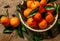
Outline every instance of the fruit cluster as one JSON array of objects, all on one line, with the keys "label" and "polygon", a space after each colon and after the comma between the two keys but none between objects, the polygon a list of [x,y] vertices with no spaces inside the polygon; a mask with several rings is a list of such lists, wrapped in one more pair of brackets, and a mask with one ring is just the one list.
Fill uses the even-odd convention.
[{"label": "fruit cluster", "polygon": [[[52,23],[54,21],[54,17],[56,17],[52,13],[54,12],[55,9],[53,7],[54,5],[53,3],[47,3],[47,0],[40,0],[40,1],[37,1],[37,0],[27,0],[27,9],[24,10],[24,13],[23,13],[24,17],[26,17],[27,18],[27,21],[26,21],[29,26],[33,28],[39,28],[39,29],[44,29],[47,28],[50,23]],[[50,8],[51,6],[52,8]],[[46,7],[49,7],[49,8]],[[49,8],[50,8],[50,9]]]},{"label": "fruit cluster", "polygon": [[14,17],[10,18],[6,16],[2,16],[0,20],[0,23],[4,25],[6,27],[11,26],[15,28],[16,27],[20,24],[20,20],[16,17]]}]

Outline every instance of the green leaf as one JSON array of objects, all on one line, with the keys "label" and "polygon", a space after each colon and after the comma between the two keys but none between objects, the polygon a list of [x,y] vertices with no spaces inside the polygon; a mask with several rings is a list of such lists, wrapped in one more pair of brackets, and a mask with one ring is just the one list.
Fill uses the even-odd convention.
[{"label": "green leaf", "polygon": [[57,0],[53,0],[50,2],[55,2]]},{"label": "green leaf", "polygon": [[7,16],[5,15],[0,15],[0,19],[2,16]]},{"label": "green leaf", "polygon": [[16,11],[16,18],[17,16],[20,20],[19,14],[20,13]]},{"label": "green leaf", "polygon": [[55,9],[54,6],[45,6],[45,9],[48,10],[54,10]]},{"label": "green leaf", "polygon": [[22,14],[27,7],[27,2],[25,0],[23,5],[19,4],[16,6],[17,11]]},{"label": "green leaf", "polygon": [[6,33],[12,33],[13,31],[14,30],[10,29],[5,28],[3,32]]},{"label": "green leaf", "polygon": [[56,15],[58,12],[59,5],[58,4],[54,4],[54,8],[55,8],[54,12],[51,14]]},{"label": "green leaf", "polygon": [[20,5],[21,7],[21,4],[20,4],[16,6],[17,11],[21,13],[22,13]]},{"label": "green leaf", "polygon": [[33,41],[42,41],[43,39],[43,38],[40,33],[34,32],[31,33],[31,39],[32,37]]},{"label": "green leaf", "polygon": [[26,31],[26,27],[21,23],[22,27],[22,30],[25,31]]},{"label": "green leaf", "polygon": [[57,0],[47,0],[47,3],[54,2]]},{"label": "green leaf", "polygon": [[40,39],[42,38],[36,35],[31,36],[33,37],[33,41],[43,41]]},{"label": "green leaf", "polygon": [[28,33],[26,27],[21,23],[22,31],[24,31],[27,35]]},{"label": "green leaf", "polygon": [[35,41],[40,41],[40,37],[36,36],[35,37]]},{"label": "green leaf", "polygon": [[22,34],[21,30],[17,29],[16,31],[19,36],[23,38],[23,34]]},{"label": "green leaf", "polygon": [[22,38],[24,38],[23,35],[22,29],[22,25],[20,24],[16,30],[17,34]]},{"label": "green leaf", "polygon": [[33,13],[33,14],[28,16],[27,18],[29,18],[35,15],[37,13]]},{"label": "green leaf", "polygon": [[57,14],[59,6],[58,4],[54,4],[54,6]]},{"label": "green leaf", "polygon": [[[17,34],[22,38],[24,38],[23,35],[21,23],[20,24],[16,30]],[[20,20],[19,15],[19,14],[16,10],[16,18],[17,16]]]},{"label": "green leaf", "polygon": [[40,2],[42,0],[36,0]]},{"label": "green leaf", "polygon": [[[23,38],[23,34],[22,31],[26,32],[26,28],[25,27],[21,22],[20,25],[18,29],[17,30],[17,34],[21,37]],[[16,18],[17,16],[20,20],[19,14],[22,13],[20,8],[20,4],[19,6],[18,4],[17,9],[18,10],[20,11],[16,11]]]},{"label": "green leaf", "polygon": [[29,16],[28,17],[28,18],[34,16],[37,11],[39,10],[39,7],[36,8],[30,12]]},{"label": "green leaf", "polygon": [[42,38],[36,35],[33,35],[32,37],[34,41],[42,41]]},{"label": "green leaf", "polygon": [[58,19],[58,24],[60,24],[60,19]]}]

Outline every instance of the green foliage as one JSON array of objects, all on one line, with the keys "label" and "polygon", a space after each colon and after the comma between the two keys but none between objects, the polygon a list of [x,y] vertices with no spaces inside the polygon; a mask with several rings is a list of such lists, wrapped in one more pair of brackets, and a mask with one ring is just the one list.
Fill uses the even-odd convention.
[{"label": "green foliage", "polygon": [[11,29],[7,29],[5,28],[3,32],[6,33],[12,33],[14,31]]},{"label": "green foliage", "polygon": [[13,28],[10,26],[6,27],[5,26],[5,30],[4,28],[3,33],[12,33],[13,32]]},{"label": "green foliage", "polygon": [[21,25],[20,24],[16,30],[17,34],[21,37],[23,38],[23,34]]},{"label": "green foliage", "polygon": [[28,17],[28,18],[34,16],[37,11],[39,10],[39,7],[36,8],[30,12],[29,16]]},{"label": "green foliage", "polygon": [[48,10],[54,10],[55,9],[54,6],[45,6],[45,9]]},{"label": "green foliage", "polygon": [[60,24],[60,20],[59,18],[57,23]]},{"label": "green foliage", "polygon": [[57,0],[47,0],[47,3],[54,2]]}]

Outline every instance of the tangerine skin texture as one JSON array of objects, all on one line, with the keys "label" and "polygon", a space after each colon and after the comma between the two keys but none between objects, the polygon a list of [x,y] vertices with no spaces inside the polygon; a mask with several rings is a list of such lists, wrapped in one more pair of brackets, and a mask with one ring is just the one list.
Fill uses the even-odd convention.
[{"label": "tangerine skin texture", "polygon": [[47,23],[46,20],[43,20],[38,24],[40,29],[45,29],[47,27]]},{"label": "tangerine skin texture", "polygon": [[38,12],[42,14],[44,12],[46,12],[45,8],[44,8],[40,6],[40,7]]},{"label": "tangerine skin texture", "polygon": [[55,17],[51,14],[53,13],[48,12],[48,15],[46,17],[46,21],[49,23],[53,22],[54,18]]},{"label": "tangerine skin texture", "polygon": [[41,21],[42,17],[41,19],[41,14],[37,12],[34,17],[35,20],[37,21]]},{"label": "tangerine skin texture", "polygon": [[38,1],[34,1],[31,5],[31,9],[34,9],[40,6],[40,3]]},{"label": "tangerine skin texture", "polygon": [[2,16],[0,21],[1,21],[2,24],[7,27],[7,25],[8,27],[10,23],[10,19],[8,17]]},{"label": "tangerine skin texture", "polygon": [[33,18],[29,18],[27,21],[27,24],[32,27],[35,27],[36,25],[36,20],[35,22]]},{"label": "tangerine skin texture", "polygon": [[31,3],[32,5],[33,1],[27,1],[27,7],[30,8],[31,8]]},{"label": "tangerine skin texture", "polygon": [[41,0],[40,2],[40,6],[44,6],[47,5],[47,0]]},{"label": "tangerine skin texture", "polygon": [[29,8],[28,7],[25,11],[24,9],[24,16],[27,17],[28,17],[29,13],[33,10]]},{"label": "tangerine skin texture", "polygon": [[10,22],[11,26],[16,27],[20,24],[20,20],[16,17],[12,17],[10,20]]}]

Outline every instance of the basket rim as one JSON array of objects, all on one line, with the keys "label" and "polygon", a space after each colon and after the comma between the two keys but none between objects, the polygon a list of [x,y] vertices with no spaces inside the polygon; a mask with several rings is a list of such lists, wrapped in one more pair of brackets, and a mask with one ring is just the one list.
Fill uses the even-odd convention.
[{"label": "basket rim", "polygon": [[21,21],[26,27],[27,28],[35,32],[44,32],[50,29],[56,24],[58,17],[58,13],[57,13],[54,21],[48,28],[41,30],[37,30],[30,27],[24,22],[20,13],[19,12],[19,16]]}]

